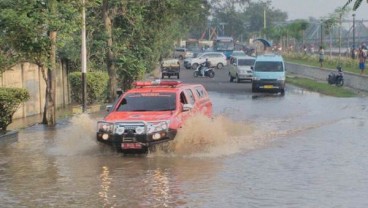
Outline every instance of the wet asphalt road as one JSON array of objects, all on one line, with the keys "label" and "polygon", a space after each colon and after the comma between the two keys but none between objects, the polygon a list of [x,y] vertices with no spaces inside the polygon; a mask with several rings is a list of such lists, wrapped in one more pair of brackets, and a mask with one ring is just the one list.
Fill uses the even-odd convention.
[{"label": "wet asphalt road", "polygon": [[70,119],[60,120],[54,129],[38,125],[20,130],[18,141],[0,143],[0,207],[163,207],[201,207],[210,208],[257,207],[294,208],[368,207],[368,152],[367,122],[368,114],[367,101],[365,97],[348,98],[336,98],[322,95],[287,85],[285,96],[268,94],[252,95],[250,83],[230,83],[226,70],[216,70],[216,78],[192,78],[192,70],[182,69],[181,74],[181,81],[202,83],[208,90],[214,105],[215,118],[211,120],[201,117],[195,117],[178,135],[176,140],[181,142],[175,152],[169,153],[159,150],[146,156],[123,156],[100,144],[95,141],[95,133],[96,121],[102,117],[102,113],[79,115]]}]

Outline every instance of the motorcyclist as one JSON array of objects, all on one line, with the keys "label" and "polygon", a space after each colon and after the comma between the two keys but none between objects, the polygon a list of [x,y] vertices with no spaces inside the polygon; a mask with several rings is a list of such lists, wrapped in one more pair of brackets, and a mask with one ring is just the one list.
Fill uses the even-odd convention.
[{"label": "motorcyclist", "polygon": [[199,70],[203,78],[205,75],[204,76],[205,73],[204,67],[205,69],[205,67],[209,68],[210,66],[210,61],[209,63],[208,58],[206,58],[205,62],[204,62],[200,65]]}]

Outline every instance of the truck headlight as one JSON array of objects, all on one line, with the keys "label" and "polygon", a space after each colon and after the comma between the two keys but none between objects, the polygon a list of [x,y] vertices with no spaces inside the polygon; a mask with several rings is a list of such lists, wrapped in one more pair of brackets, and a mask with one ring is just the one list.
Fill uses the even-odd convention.
[{"label": "truck headlight", "polygon": [[99,121],[97,124],[97,128],[99,132],[101,132],[112,133],[114,130],[114,123],[107,122],[103,121]]},{"label": "truck headlight", "polygon": [[169,126],[169,121],[161,121],[159,122],[151,122],[147,124],[147,133],[151,133],[160,131],[167,130]]},{"label": "truck headlight", "polygon": [[136,134],[143,134],[145,131],[144,127],[137,127],[135,130]]}]

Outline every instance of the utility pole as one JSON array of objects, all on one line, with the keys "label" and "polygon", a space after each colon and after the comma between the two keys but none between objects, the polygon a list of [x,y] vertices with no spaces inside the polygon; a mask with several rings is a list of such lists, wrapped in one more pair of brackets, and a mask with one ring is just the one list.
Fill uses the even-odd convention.
[{"label": "utility pole", "polygon": [[85,12],[85,0],[82,0],[82,31],[81,36],[82,40],[81,53],[81,61],[82,71],[81,69],[82,75],[82,111],[86,113],[87,105],[86,101],[87,91],[86,75],[87,71],[87,59],[86,41],[86,37]]},{"label": "utility pole", "polygon": [[320,31],[321,29],[320,35],[320,39],[321,37],[320,42],[320,47],[323,47],[323,18],[321,21]]},{"label": "utility pole", "polygon": [[355,13],[352,14],[353,18],[353,39],[352,54],[352,59],[355,59]]},{"label": "utility pole", "polygon": [[264,38],[266,39],[267,38],[266,33],[267,24],[266,21],[266,11],[264,8],[264,16],[263,14],[264,18],[263,22],[264,24],[263,26],[264,30]]}]

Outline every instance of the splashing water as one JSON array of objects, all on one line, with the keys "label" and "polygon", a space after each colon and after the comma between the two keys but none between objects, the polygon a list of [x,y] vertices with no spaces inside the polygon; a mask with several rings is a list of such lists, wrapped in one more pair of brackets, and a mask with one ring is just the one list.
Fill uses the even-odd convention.
[{"label": "splashing water", "polygon": [[[223,115],[219,115],[212,119],[200,114],[189,117],[184,126],[178,132],[174,140],[157,146],[154,151],[151,151],[149,156],[178,156],[201,157],[211,157],[224,156],[238,153],[244,151],[253,149],[265,143],[265,132],[256,130],[250,122],[242,121],[235,121]],[[96,140],[95,130],[97,121],[87,114],[81,114],[73,117],[65,128],[57,131],[55,137],[55,147],[51,148],[50,153],[56,155],[69,156],[85,154],[95,154],[100,152],[102,145],[109,149],[107,145],[99,144]],[[276,135],[272,134],[272,137]]]},{"label": "splashing water", "polygon": [[95,151],[98,146],[97,142],[95,140],[95,136],[96,120],[92,119],[88,114],[78,114],[80,115],[73,116],[70,121],[66,128],[60,129],[56,132],[55,139],[55,143],[56,143],[55,147],[51,149],[51,153],[57,155],[69,156],[76,155],[84,154],[90,151]]},{"label": "splashing water", "polygon": [[[251,137],[253,131],[252,125],[242,122],[235,122],[224,116],[218,116],[212,119],[200,114],[188,119],[182,129],[179,130],[174,140],[170,142],[170,144],[168,148],[170,153],[174,155],[185,156],[213,157],[234,154],[239,152],[244,149],[253,149],[258,142]],[[157,155],[163,155],[159,148],[152,154]]]}]

